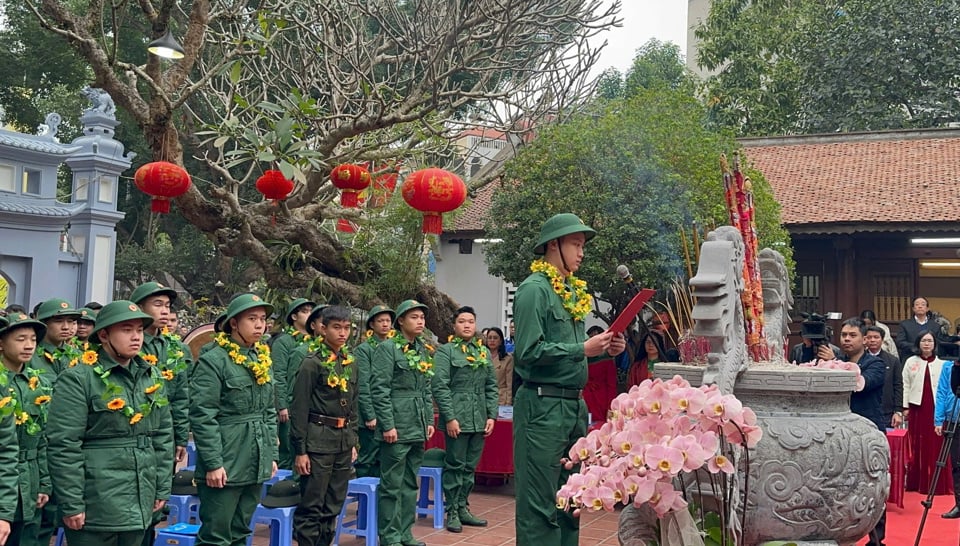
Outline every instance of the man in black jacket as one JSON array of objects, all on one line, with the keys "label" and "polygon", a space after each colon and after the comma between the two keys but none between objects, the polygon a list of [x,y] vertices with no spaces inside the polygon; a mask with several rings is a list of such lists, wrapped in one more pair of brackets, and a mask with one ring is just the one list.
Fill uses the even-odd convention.
[{"label": "man in black jacket", "polygon": [[[851,394],[851,411],[868,419],[875,424],[880,431],[885,433],[887,422],[883,416],[882,405],[885,371],[885,365],[883,361],[867,352],[864,337],[867,328],[859,318],[852,318],[844,321],[840,333],[840,343],[847,360],[858,364],[864,381],[864,389]],[[870,532],[868,546],[884,546],[886,510],[884,502],[883,512],[875,528]]]},{"label": "man in black jacket", "polygon": [[899,427],[903,421],[902,406],[903,394],[902,363],[897,357],[882,349],[885,333],[879,326],[867,326],[864,338],[867,353],[883,360],[885,367],[885,379],[883,391],[882,407],[884,422],[893,429]]}]

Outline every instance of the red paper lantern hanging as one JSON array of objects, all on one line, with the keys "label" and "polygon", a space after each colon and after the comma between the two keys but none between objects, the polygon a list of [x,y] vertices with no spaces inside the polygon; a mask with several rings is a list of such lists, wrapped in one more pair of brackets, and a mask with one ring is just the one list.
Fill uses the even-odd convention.
[{"label": "red paper lantern hanging", "polygon": [[375,180],[373,186],[373,195],[371,201],[371,206],[377,208],[381,208],[386,205],[396,188],[398,181],[398,173],[385,173],[378,176]]},{"label": "red paper lantern hanging", "polygon": [[342,191],[341,198],[341,205],[346,208],[355,208],[358,204],[358,199],[357,194],[365,189],[370,185],[371,179],[369,172],[366,168],[360,165],[352,164],[344,164],[336,167],[331,171],[330,179],[334,186]]},{"label": "red paper lantern hanging", "polygon": [[401,187],[403,198],[413,208],[424,213],[423,226],[423,233],[439,235],[442,231],[442,214],[455,210],[463,204],[466,198],[467,188],[463,181],[457,176],[450,172],[437,168],[430,168],[414,172],[408,176]]},{"label": "red paper lantern hanging", "polygon": [[280,170],[267,170],[262,176],[257,179],[256,184],[257,191],[264,195],[265,198],[276,202],[286,199],[288,195],[292,192],[294,185],[293,181],[286,179]]},{"label": "red paper lantern hanging", "polygon": [[135,172],[134,181],[136,187],[153,198],[151,202],[151,211],[159,214],[170,213],[170,200],[184,194],[190,189],[191,179],[187,171],[178,165],[163,161],[158,161],[143,165]]}]

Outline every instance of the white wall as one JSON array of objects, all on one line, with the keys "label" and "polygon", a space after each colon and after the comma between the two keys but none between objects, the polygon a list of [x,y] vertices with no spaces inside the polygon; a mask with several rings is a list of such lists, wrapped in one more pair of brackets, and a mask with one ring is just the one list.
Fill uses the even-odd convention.
[{"label": "white wall", "polygon": [[459,254],[459,244],[442,241],[436,256],[437,262],[435,278],[437,288],[451,297],[460,304],[473,307],[476,311],[478,328],[500,326],[506,333],[508,305],[508,290],[513,287],[500,278],[489,274],[483,252],[484,244],[473,242],[472,254]]}]

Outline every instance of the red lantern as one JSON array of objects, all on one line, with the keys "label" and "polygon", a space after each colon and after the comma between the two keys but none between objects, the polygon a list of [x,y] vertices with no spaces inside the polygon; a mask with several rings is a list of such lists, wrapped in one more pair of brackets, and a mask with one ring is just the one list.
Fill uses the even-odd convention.
[{"label": "red lantern", "polygon": [[386,173],[378,176],[374,182],[373,194],[370,205],[376,208],[381,208],[386,205],[396,188],[398,180],[398,173]]},{"label": "red lantern", "polygon": [[353,164],[345,164],[335,167],[331,172],[330,179],[334,186],[342,190],[341,199],[341,205],[346,208],[355,208],[358,204],[358,200],[357,193],[367,188],[370,184],[370,175],[368,170],[362,166]]},{"label": "red lantern", "polygon": [[191,179],[188,173],[181,167],[175,164],[163,161],[159,161],[146,164],[139,168],[135,173],[134,182],[139,189],[153,198],[151,202],[151,211],[159,214],[170,213],[170,199],[178,197],[184,194],[190,189]]},{"label": "red lantern", "polygon": [[442,213],[453,211],[462,205],[466,198],[467,189],[463,181],[453,173],[437,168],[430,168],[414,172],[408,176],[402,185],[401,190],[404,200],[413,208],[424,213],[423,228],[423,233],[439,235],[442,231]]},{"label": "red lantern", "polygon": [[283,200],[291,193],[294,187],[293,181],[286,179],[280,170],[267,170],[262,176],[257,179],[256,184],[257,191],[264,195],[265,198],[275,202]]}]

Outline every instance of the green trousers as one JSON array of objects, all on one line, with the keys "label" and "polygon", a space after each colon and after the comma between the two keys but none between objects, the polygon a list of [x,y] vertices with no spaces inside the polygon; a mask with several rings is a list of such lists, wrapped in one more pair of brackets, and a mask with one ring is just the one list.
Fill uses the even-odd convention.
[{"label": "green trousers", "polygon": [[247,538],[250,534],[249,526],[256,508],[259,503],[262,483],[239,486],[227,486],[223,488],[210,488],[203,482],[198,481],[197,486],[200,501],[199,514],[201,526],[197,534],[196,546],[246,546]]},{"label": "green trousers", "polygon": [[354,465],[356,471],[357,477],[380,477],[380,463],[379,461],[380,441],[376,439],[374,431],[369,429],[361,423],[358,433],[360,447],[358,453],[358,457]]},{"label": "green trousers", "polygon": [[279,445],[278,468],[289,470],[293,468],[294,454],[291,445],[289,436],[290,432],[290,422],[278,422],[277,430],[279,441]]},{"label": "green trousers", "polygon": [[65,528],[65,533],[66,541],[69,546],[139,546],[142,540],[145,530],[118,532],[103,532],[80,530],[76,531]]},{"label": "green trousers", "polygon": [[381,479],[378,491],[378,519],[380,543],[386,545],[413,541],[412,528],[415,521],[418,490],[417,475],[423,458],[424,446],[423,441],[410,443],[390,443],[382,442],[380,447]]},{"label": "green trousers", "polygon": [[514,400],[514,454],[516,505],[515,510],[516,546],[577,546],[579,539],[579,521],[568,512],[556,509],[556,492],[579,467],[568,470],[563,469],[560,460],[565,457],[575,441],[586,434],[587,410],[584,401],[538,396],[535,390],[520,387]]},{"label": "green trousers", "polygon": [[475,471],[483,450],[484,442],[484,432],[468,433],[462,433],[455,439],[444,432],[445,436],[446,447],[442,480],[445,504],[445,508],[448,513],[457,513],[467,507],[467,499],[475,484]]},{"label": "green trousers", "polygon": [[63,523],[59,520],[57,504],[47,503],[42,509],[35,512],[34,518],[24,521],[24,525],[20,543],[23,546],[48,546],[57,529]]},{"label": "green trousers", "polygon": [[336,521],[345,500],[348,484],[352,474],[351,458],[353,450],[330,454],[310,454],[311,473],[306,476],[301,476],[299,480],[301,500],[294,514],[294,536],[300,546],[328,546],[332,543],[336,528]]}]

